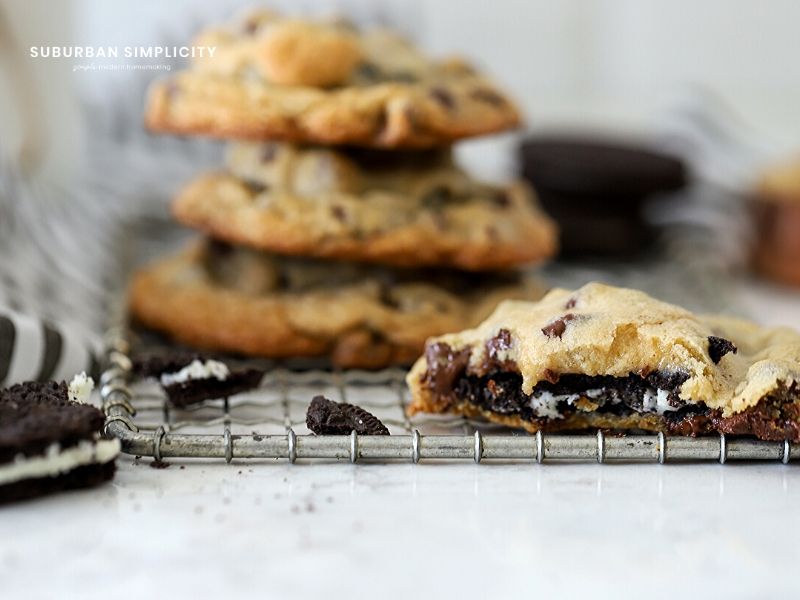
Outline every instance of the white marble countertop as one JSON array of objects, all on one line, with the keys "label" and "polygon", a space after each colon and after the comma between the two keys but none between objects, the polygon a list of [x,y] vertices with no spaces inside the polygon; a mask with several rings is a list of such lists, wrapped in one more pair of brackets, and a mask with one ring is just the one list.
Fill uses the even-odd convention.
[{"label": "white marble countertop", "polygon": [[496,597],[518,597],[523,589],[544,597],[585,594],[592,597],[672,597],[674,593],[736,598],[791,597],[800,592],[800,582],[795,573],[800,473],[797,465],[604,465],[525,464],[313,465],[212,463],[151,469],[148,461],[122,458],[115,482],[95,491],[77,492],[3,508],[0,514],[0,569],[4,590],[25,590],[25,597],[106,597],[112,592],[127,590],[126,596],[234,598],[255,593],[265,597],[405,596],[438,592],[453,597],[481,597],[490,589]]},{"label": "white marble countertop", "polygon": [[[741,598],[798,596],[800,582],[795,573],[796,541],[800,535],[800,469],[797,464],[598,465],[594,464],[358,464],[290,465],[285,462],[173,462],[165,469],[150,469],[148,459],[121,458],[115,481],[96,490],[76,492],[0,508],[0,578],[4,593],[19,591],[26,597],[103,597],[122,591],[154,597],[232,598],[253,593],[266,597],[371,595],[393,597],[438,593],[454,597],[519,596],[525,589],[542,597],[562,596],[658,598],[679,595]],[[795,295],[751,285],[742,291],[742,302],[764,307],[764,322],[800,324],[800,303]]]}]

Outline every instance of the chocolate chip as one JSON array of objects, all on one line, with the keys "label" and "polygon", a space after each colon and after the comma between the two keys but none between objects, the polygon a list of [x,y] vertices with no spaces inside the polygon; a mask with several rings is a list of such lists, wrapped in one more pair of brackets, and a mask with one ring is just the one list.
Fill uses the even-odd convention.
[{"label": "chocolate chip", "polygon": [[250,192],[255,195],[261,194],[269,189],[269,186],[257,181],[249,180],[245,180],[245,184]]},{"label": "chocolate chip", "polygon": [[573,297],[570,297],[566,303],[565,305],[565,309],[570,309],[575,307],[577,303],[577,298]]},{"label": "chocolate chip", "polygon": [[501,190],[490,196],[494,204],[501,208],[506,208],[511,205],[511,201],[507,191]]},{"label": "chocolate chip", "polygon": [[333,205],[331,208],[331,212],[334,218],[341,222],[345,222],[347,215],[345,210],[342,206],[338,205]]},{"label": "chocolate chip", "polygon": [[455,109],[455,99],[451,93],[447,90],[443,88],[439,87],[435,87],[430,90],[430,95],[438,102],[443,106],[449,110]]},{"label": "chocolate chip", "polygon": [[259,23],[258,19],[250,17],[242,25],[242,30],[245,35],[253,35],[258,31],[260,23]]},{"label": "chocolate chip", "polygon": [[407,71],[401,71],[390,74],[388,78],[392,81],[400,83],[415,83],[419,81],[418,76],[414,73]]},{"label": "chocolate chip", "polygon": [[715,364],[719,364],[723,356],[731,352],[735,354],[737,353],[738,349],[731,341],[720,337],[710,336],[708,338],[709,345],[708,352],[710,357]]},{"label": "chocolate chip", "polygon": [[382,70],[378,66],[373,63],[367,62],[360,63],[356,70],[356,75],[370,81],[380,81],[383,77]]},{"label": "chocolate chip", "polygon": [[389,435],[389,431],[379,419],[361,407],[345,403],[337,403],[320,395],[313,398],[307,410],[306,423],[309,429],[317,435],[347,435],[354,431],[360,435]]},{"label": "chocolate chip", "polygon": [[434,210],[440,210],[454,200],[454,195],[450,189],[444,186],[437,186],[426,193],[422,198],[421,203],[424,208]]},{"label": "chocolate chip", "polygon": [[497,334],[488,340],[485,345],[487,356],[487,367],[496,365],[499,366],[509,361],[501,356],[506,351],[510,349],[512,345],[512,339],[510,331],[504,328],[499,330]]},{"label": "chocolate chip", "polygon": [[278,148],[276,144],[266,144],[263,148],[261,152],[260,158],[262,163],[268,163],[274,160],[278,152]]},{"label": "chocolate chip", "polygon": [[561,338],[566,329],[567,323],[577,318],[572,313],[568,313],[563,316],[555,320],[544,327],[541,330],[544,335],[551,338],[556,337]]},{"label": "chocolate chip", "polygon": [[171,80],[166,83],[165,88],[166,95],[168,99],[172,99],[180,92],[179,87],[176,81]]},{"label": "chocolate chip", "polygon": [[397,300],[393,296],[390,289],[389,285],[381,285],[379,289],[379,295],[378,299],[382,305],[392,308],[399,308],[399,304]]},{"label": "chocolate chip", "polygon": [[478,88],[470,94],[472,98],[496,106],[502,106],[506,104],[506,100],[495,91],[484,88]]}]

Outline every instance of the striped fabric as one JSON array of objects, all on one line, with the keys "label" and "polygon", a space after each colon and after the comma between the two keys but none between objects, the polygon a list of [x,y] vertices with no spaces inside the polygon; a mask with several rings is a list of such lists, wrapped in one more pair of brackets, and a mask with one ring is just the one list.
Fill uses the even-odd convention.
[{"label": "striped fabric", "polygon": [[96,378],[99,374],[98,351],[98,342],[75,326],[49,323],[18,312],[0,308],[0,386],[4,387],[13,383],[30,380],[69,380],[77,373],[84,371]]}]

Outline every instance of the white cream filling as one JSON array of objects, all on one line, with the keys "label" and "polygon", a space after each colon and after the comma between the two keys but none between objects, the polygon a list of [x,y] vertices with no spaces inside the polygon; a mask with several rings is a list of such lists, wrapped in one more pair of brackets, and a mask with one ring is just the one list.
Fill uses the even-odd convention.
[{"label": "white cream filling", "polygon": [[43,455],[28,457],[19,454],[12,462],[0,465],[0,486],[22,480],[56,476],[82,466],[93,464],[105,464],[116,458],[120,451],[120,443],[118,439],[110,440],[98,440],[94,442],[83,440],[78,445],[62,450],[59,444],[55,443],[49,446]]},{"label": "white cream filling", "polygon": [[[563,419],[564,415],[558,409],[559,403],[564,402],[571,406],[581,397],[592,399],[600,397],[604,390],[598,388],[586,390],[580,393],[556,395],[546,391],[542,391],[531,397],[529,404],[536,416],[554,419]],[[666,412],[678,410],[669,403],[669,391],[661,389],[647,389],[642,399],[642,412],[662,415]],[[611,404],[617,404],[621,402],[621,398],[613,397],[606,401]]]},{"label": "white cream filling", "polygon": [[176,372],[172,373],[165,373],[160,376],[160,382],[164,387],[178,383],[183,383],[188,381],[215,378],[220,381],[226,380],[229,376],[230,372],[226,364],[219,361],[209,360],[202,362],[196,358],[188,365]]},{"label": "white cream filling", "polygon": [[545,417],[553,419],[561,419],[565,417],[558,409],[558,403],[565,401],[571,405],[582,396],[579,394],[555,395],[546,391],[543,391],[531,397],[530,406],[538,417]]},{"label": "white cream filling", "polygon": [[92,378],[87,376],[85,372],[75,375],[75,376],[68,386],[68,395],[70,400],[80,403],[88,403],[92,392],[94,388],[94,382]]}]

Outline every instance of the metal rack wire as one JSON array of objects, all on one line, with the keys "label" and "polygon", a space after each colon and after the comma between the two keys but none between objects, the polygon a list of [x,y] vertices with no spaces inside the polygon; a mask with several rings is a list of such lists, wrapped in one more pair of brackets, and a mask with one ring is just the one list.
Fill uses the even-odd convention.
[{"label": "metal rack wire", "polygon": [[[800,460],[800,451],[787,441],[773,442],[718,436],[697,438],[669,437],[662,434],[614,436],[600,431],[587,435],[543,434],[531,435],[456,416],[429,415],[408,417],[405,411],[407,396],[403,370],[364,371],[294,370],[280,365],[267,371],[258,389],[228,398],[208,401],[182,409],[171,407],[159,386],[133,380],[125,302],[121,299],[110,309],[111,325],[106,337],[106,368],[101,377],[101,397],[107,418],[105,432],[120,439],[124,453],[161,459],[171,458],[267,459],[284,459],[292,462],[308,459],[387,462],[449,459],[482,462],[486,460],[559,461],[631,461],[657,463],[674,462],[755,460],[787,463]],[[665,252],[671,258],[629,268],[604,265],[555,266],[544,270],[550,283],[573,287],[593,278],[641,288],[653,294],[697,309],[741,312],[731,303],[734,293],[719,293],[731,287],[728,275],[718,265],[698,264],[695,256],[713,256],[713,252],[691,252],[692,260],[686,260],[686,253],[698,246],[683,229],[671,236]],[[305,426],[305,411],[313,395],[321,394],[363,406],[383,421],[391,431],[391,436],[311,436]],[[161,231],[144,245],[150,254],[163,251],[163,240],[172,238]]]},{"label": "metal rack wire", "polygon": [[[721,436],[698,438],[668,437],[663,434],[612,436],[599,431],[595,435],[519,434],[459,417],[426,416],[418,419],[405,416],[406,389],[401,368],[376,372],[315,370],[299,372],[280,367],[266,373],[259,389],[230,398],[204,402],[184,409],[173,409],[157,386],[138,383],[131,387],[131,363],[123,328],[109,331],[108,367],[101,377],[101,396],[107,417],[106,433],[119,438],[125,453],[152,457],[158,461],[168,458],[220,458],[230,462],[235,459],[285,459],[292,463],[302,459],[328,459],[348,461],[412,461],[439,459],[471,460],[479,463],[487,459],[542,461],[556,460],[609,462],[618,461],[658,462],[761,460],[787,463],[800,457],[800,453],[788,442],[770,442]],[[355,402],[378,415],[393,433],[389,436],[317,436],[304,433],[304,411],[312,394],[322,391],[340,400]]]}]

